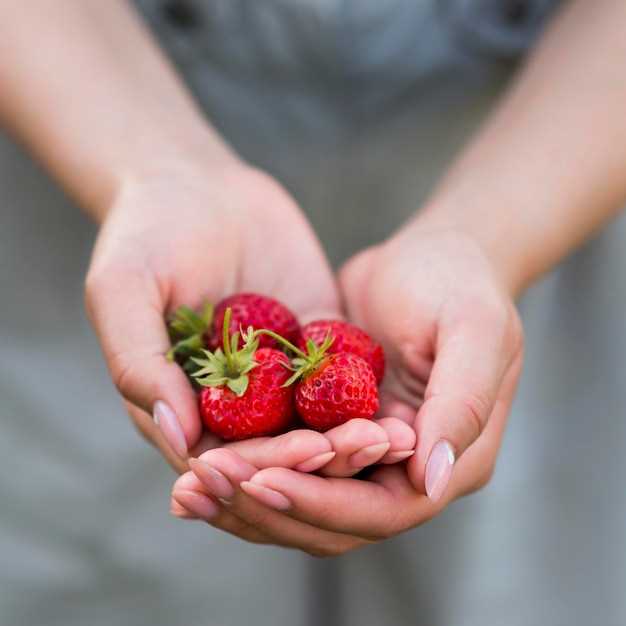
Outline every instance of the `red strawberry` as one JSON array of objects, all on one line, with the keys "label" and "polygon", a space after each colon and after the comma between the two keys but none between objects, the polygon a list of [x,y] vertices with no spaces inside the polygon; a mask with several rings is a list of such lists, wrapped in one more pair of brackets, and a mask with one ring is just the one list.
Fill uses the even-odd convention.
[{"label": "red strawberry", "polygon": [[296,409],[304,422],[311,427],[320,430],[325,430],[341,424],[353,418],[372,418],[379,408],[378,390],[374,374],[369,364],[359,356],[348,352],[333,354],[326,354],[334,340],[329,334],[319,346],[309,339],[306,345],[306,352],[270,331],[260,329],[259,335],[268,334],[298,355],[292,361],[294,372],[284,385],[288,386],[299,379],[295,392]]},{"label": "red strawberry", "polygon": [[[221,339],[218,334],[223,325],[224,313],[227,308],[232,308],[232,317],[229,330],[231,335],[242,328],[246,330],[250,326],[256,329],[267,329],[275,332],[293,343],[299,339],[300,327],[295,315],[279,301],[269,297],[252,293],[239,293],[226,298],[215,307],[214,327],[217,331],[214,335],[212,344],[215,348],[221,345]],[[260,347],[275,347],[277,344],[275,340],[268,336],[260,336]]]},{"label": "red strawberry", "polygon": [[340,320],[317,320],[306,324],[301,330],[301,338],[298,345],[303,351],[306,347],[306,341],[311,338],[319,347],[328,335],[335,337],[328,350],[329,355],[344,352],[351,353],[361,357],[371,366],[378,384],[380,384],[384,376],[385,368],[385,358],[382,346],[373,340],[367,333],[356,326]]},{"label": "red strawberry", "polygon": [[206,359],[192,359],[201,368],[192,375],[203,388],[200,394],[200,413],[207,428],[225,440],[235,440],[264,435],[280,434],[288,428],[294,418],[293,401],[293,388],[285,385],[290,376],[289,360],[285,354],[272,348],[258,348],[258,339],[252,334],[246,336],[243,348],[238,350],[239,332],[228,338],[228,329],[230,325],[230,309],[227,309],[224,319],[224,352],[220,347],[213,353],[204,350]]},{"label": "red strawberry", "polygon": [[295,397],[296,408],[303,421],[313,429],[324,431],[339,425],[353,418],[372,418],[379,407],[378,393],[375,376],[369,364],[359,356],[347,352],[325,356],[312,372],[304,376],[301,382],[296,386]]}]

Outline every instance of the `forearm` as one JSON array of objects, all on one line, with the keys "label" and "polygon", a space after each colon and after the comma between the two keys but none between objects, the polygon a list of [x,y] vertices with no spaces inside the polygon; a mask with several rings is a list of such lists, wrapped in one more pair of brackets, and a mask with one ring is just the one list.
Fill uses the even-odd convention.
[{"label": "forearm", "polygon": [[557,17],[523,70],[495,111],[434,192],[426,209],[413,224],[429,228],[456,228],[468,233],[487,250],[509,290],[517,294],[576,247],[620,209],[626,198],[626,71],[623,61],[626,57],[626,4],[620,0],[606,0],[594,3],[579,0],[572,3]]},{"label": "forearm", "polygon": [[17,6],[9,0],[0,1],[0,122],[32,151],[91,215],[100,220],[121,181],[153,168],[167,167],[182,156],[192,155],[208,161],[232,157],[229,149],[203,119],[175,72],[154,43],[138,18],[124,0],[42,0]]}]

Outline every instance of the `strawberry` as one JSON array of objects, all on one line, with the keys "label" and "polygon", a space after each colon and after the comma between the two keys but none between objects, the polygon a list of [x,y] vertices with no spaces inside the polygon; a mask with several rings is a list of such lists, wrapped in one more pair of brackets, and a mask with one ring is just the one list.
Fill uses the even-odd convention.
[{"label": "strawberry", "polygon": [[371,368],[365,360],[354,354],[345,352],[326,356],[296,387],[295,394],[296,409],[304,422],[313,429],[325,431],[354,418],[372,418],[379,408],[378,392],[375,377]]},{"label": "strawberry", "polygon": [[328,354],[334,339],[329,334],[319,346],[310,338],[306,344],[307,353],[269,330],[260,330],[257,334],[271,336],[297,355],[292,361],[293,375],[284,383],[285,387],[299,380],[295,390],[295,406],[302,420],[309,426],[318,430],[324,431],[357,417],[372,419],[379,407],[378,390],[375,376],[369,364],[360,356],[347,352]]},{"label": "strawberry", "polygon": [[[226,298],[215,307],[214,327],[217,331],[213,337],[212,345],[216,347],[221,346],[219,331],[222,327],[226,309],[231,307],[232,315],[229,331],[231,334],[238,331],[242,328],[267,329],[280,335],[289,341],[294,342],[298,340],[300,333],[300,326],[295,316],[288,308],[278,301],[269,297],[252,293],[239,293]],[[266,335],[259,338],[259,347],[273,347],[277,345],[274,339]]]},{"label": "strawberry", "polygon": [[382,346],[376,342],[364,331],[356,326],[340,320],[316,320],[305,325],[301,330],[301,338],[298,345],[303,351],[306,347],[306,341],[310,339],[320,346],[328,335],[335,338],[328,350],[329,355],[344,352],[351,353],[361,357],[371,366],[378,384],[380,384],[384,376],[385,368],[385,358]]},{"label": "strawberry", "polygon": [[293,400],[293,388],[286,385],[290,376],[288,357],[282,352],[272,348],[258,348],[259,342],[254,333],[249,332],[244,335],[244,346],[238,349],[239,333],[229,334],[231,323],[231,311],[228,307],[223,318],[223,351],[220,347],[214,352],[204,351],[205,359],[191,358],[200,369],[192,374],[198,384],[202,386],[199,403],[201,416],[208,429],[223,439],[229,441],[264,435],[280,434],[289,427],[294,417]]}]

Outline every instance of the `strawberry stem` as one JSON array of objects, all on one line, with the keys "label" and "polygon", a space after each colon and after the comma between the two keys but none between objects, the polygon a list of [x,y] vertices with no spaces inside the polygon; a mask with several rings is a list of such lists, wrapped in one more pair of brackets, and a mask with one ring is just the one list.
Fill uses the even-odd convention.
[{"label": "strawberry stem", "polygon": [[229,332],[232,313],[232,309],[228,307],[225,312],[224,316],[223,325],[223,335],[222,339],[224,354],[226,358],[227,365],[227,369],[231,371],[233,370],[233,365],[234,365]]},{"label": "strawberry stem", "polygon": [[261,329],[254,331],[253,336],[255,338],[260,335],[266,335],[274,339],[283,345],[291,350],[301,358],[308,359],[308,355],[298,348],[292,343],[280,335],[270,330],[264,329]]}]

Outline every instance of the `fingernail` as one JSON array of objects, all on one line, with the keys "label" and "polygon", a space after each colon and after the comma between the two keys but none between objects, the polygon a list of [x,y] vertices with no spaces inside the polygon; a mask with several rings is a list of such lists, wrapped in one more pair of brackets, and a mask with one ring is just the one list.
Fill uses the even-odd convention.
[{"label": "fingernail", "polygon": [[249,481],[245,481],[240,484],[241,489],[247,494],[268,507],[281,511],[285,511],[291,508],[291,502],[286,496],[275,490]]},{"label": "fingernail", "polygon": [[153,412],[153,416],[154,422],[158,425],[166,440],[178,456],[186,458],[188,450],[185,436],[179,421],[176,415],[169,405],[160,400],[154,403]]},{"label": "fingernail", "polygon": [[396,451],[388,452],[385,457],[384,463],[388,464],[397,463],[402,461],[412,456],[416,452],[413,450],[406,450],[404,451]]},{"label": "fingernail", "polygon": [[455,456],[454,451],[450,443],[445,440],[441,440],[434,446],[432,450],[426,466],[425,477],[425,486],[428,497],[435,502],[440,499],[449,483],[455,461]]},{"label": "fingernail", "polygon": [[197,492],[188,490],[177,490],[173,495],[176,501],[185,508],[196,515],[204,519],[212,519],[219,513],[219,509],[216,503],[209,498]]},{"label": "fingernail", "polygon": [[189,464],[191,469],[198,478],[209,491],[213,495],[223,501],[227,501],[231,499],[235,492],[233,487],[228,479],[219,471],[207,463],[198,459],[190,459]]},{"label": "fingernail", "polygon": [[312,472],[317,470],[324,466],[336,456],[336,452],[332,451],[316,455],[296,465],[294,469],[295,469],[301,472]]},{"label": "fingernail", "polygon": [[388,450],[390,446],[390,442],[386,442],[368,446],[356,452],[349,457],[348,462],[351,467],[358,468],[363,468],[379,460]]}]

